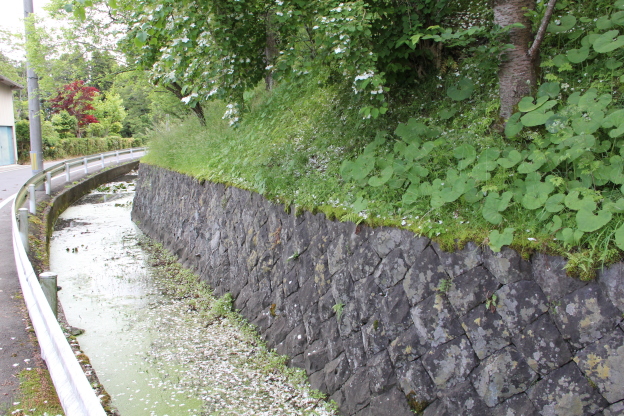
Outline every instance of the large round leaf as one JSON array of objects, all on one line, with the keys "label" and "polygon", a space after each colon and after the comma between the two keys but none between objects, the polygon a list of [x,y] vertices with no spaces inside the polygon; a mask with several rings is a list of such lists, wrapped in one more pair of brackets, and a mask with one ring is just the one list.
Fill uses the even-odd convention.
[{"label": "large round leaf", "polygon": [[535,103],[533,97],[528,96],[522,98],[518,104],[519,111],[524,112],[529,112],[534,110],[538,108],[544,104],[550,98],[547,96],[540,96]]},{"label": "large round leaf", "polygon": [[463,78],[458,84],[447,89],[447,95],[452,99],[456,101],[461,101],[466,99],[470,97],[470,96],[474,90],[474,84],[471,80],[467,78]]},{"label": "large round leaf", "polygon": [[551,212],[551,213],[558,212],[564,209],[565,208],[563,204],[562,203],[566,195],[558,193],[560,194],[555,194],[551,196],[546,200],[545,207],[546,211]]},{"label": "large round leaf", "polygon": [[549,24],[547,29],[551,33],[559,33],[567,31],[571,29],[575,26],[577,20],[575,16],[571,15],[566,15],[559,19],[553,19],[552,23]]},{"label": "large round leaf", "polygon": [[511,244],[513,240],[513,236],[514,228],[505,228],[502,234],[497,230],[492,230],[489,234],[489,246],[493,252],[500,252],[502,246]]},{"label": "large round leaf", "polygon": [[616,244],[620,250],[624,250],[624,224],[623,224],[615,231],[614,235],[614,239]]},{"label": "large round leaf", "polygon": [[554,115],[554,112],[550,111],[546,112],[547,113],[542,113],[538,111],[533,111],[528,113],[521,117],[521,121],[524,126],[528,127],[532,127],[544,124],[548,119]]},{"label": "large round leaf", "polygon": [[571,63],[580,63],[584,61],[589,57],[589,53],[590,51],[589,47],[583,47],[579,49],[570,49],[567,53],[566,55],[568,59]]},{"label": "large round leaf", "polygon": [[579,230],[586,232],[592,232],[598,230],[604,226],[610,221],[612,217],[612,213],[606,210],[601,210],[595,216],[590,210],[582,209],[577,212],[576,219],[577,226]]},{"label": "large round leaf", "polygon": [[476,156],[476,150],[473,145],[468,144],[464,144],[455,148],[453,152],[454,157],[458,159],[475,158]]},{"label": "large round leaf", "polygon": [[619,36],[619,30],[612,30],[607,32],[606,32],[597,38],[593,43],[594,50],[599,53],[607,53],[624,46],[624,35]]},{"label": "large round leaf", "polygon": [[390,180],[394,172],[393,166],[388,166],[382,170],[379,176],[374,176],[370,178],[369,177],[369,182],[368,182],[370,186],[377,187],[381,186]]},{"label": "large round leaf", "polygon": [[590,212],[595,210],[597,206],[595,201],[590,198],[586,197],[582,199],[579,198],[580,192],[576,190],[573,190],[565,197],[564,202],[566,206],[570,209],[578,211],[581,210],[590,211]]},{"label": "large round leaf", "polygon": [[521,113],[520,112],[513,114],[507,122],[505,126],[505,136],[508,138],[512,138],[516,136],[522,129],[523,125],[520,121]]},{"label": "large round leaf", "polygon": [[522,160],[522,156],[521,153],[514,149],[509,152],[507,156],[503,158],[499,158],[497,162],[501,166],[506,169],[508,169],[514,166]]},{"label": "large round leaf", "polygon": [[541,84],[538,90],[537,96],[540,97],[546,96],[552,98],[557,98],[560,92],[560,82],[547,82],[542,84]]}]

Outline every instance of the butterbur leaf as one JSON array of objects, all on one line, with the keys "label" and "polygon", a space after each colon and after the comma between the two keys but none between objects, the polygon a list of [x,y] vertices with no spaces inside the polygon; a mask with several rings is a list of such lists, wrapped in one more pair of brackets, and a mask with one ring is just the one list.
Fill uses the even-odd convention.
[{"label": "butterbur leaf", "polygon": [[592,232],[597,230],[601,228],[605,225],[611,220],[612,216],[611,212],[604,210],[600,210],[595,216],[590,210],[582,209],[577,212],[576,219],[577,226],[579,230],[586,232]]},{"label": "butterbur leaf", "polygon": [[620,213],[624,212],[624,198],[621,198],[617,200],[619,201],[613,202],[609,201],[609,202],[603,204],[603,208],[611,212],[616,213]]},{"label": "butterbur leaf", "polygon": [[471,80],[467,78],[463,78],[458,84],[447,89],[447,95],[452,99],[456,101],[461,101],[469,98],[474,90],[474,84]]},{"label": "butterbur leaf", "polygon": [[611,19],[612,23],[617,25],[622,26],[624,25],[624,12],[622,11],[620,11],[612,14]]},{"label": "butterbur leaf", "polygon": [[[540,125],[545,124],[548,119],[554,115],[554,112],[550,111],[546,112],[547,113],[542,113],[538,111],[532,111],[522,116],[520,120],[524,126],[528,127],[532,127]],[[545,98],[547,97],[542,97]]]},{"label": "butterbur leaf", "polygon": [[402,123],[398,125],[395,131],[395,134],[404,140],[409,143],[414,143],[414,141],[418,142],[418,139],[427,133],[428,127],[424,124],[420,122],[413,118],[412,118],[406,123]]},{"label": "butterbur leaf", "polygon": [[521,153],[514,149],[515,150],[511,150],[507,156],[503,158],[499,158],[497,162],[501,166],[506,169],[510,169],[522,160],[522,156]]},{"label": "butterbur leaf", "polygon": [[521,163],[518,167],[518,172],[524,174],[530,173],[536,171],[546,163],[546,160],[539,160],[541,161],[531,162],[525,162]]},{"label": "butterbur leaf", "polygon": [[615,8],[624,9],[624,0],[617,0],[614,4],[614,6]]},{"label": "butterbur leaf", "polygon": [[404,194],[402,198],[402,201],[404,205],[411,205],[415,203],[419,200],[421,196],[420,189],[420,184],[416,183],[412,183],[407,189]]},{"label": "butterbur leaf", "polygon": [[609,29],[613,27],[613,23],[609,17],[610,16],[600,16],[596,21],[596,28],[599,30],[605,30]]},{"label": "butterbur leaf", "polygon": [[583,47],[579,49],[571,49],[567,52],[566,56],[571,63],[580,63],[584,61],[589,57],[589,53],[590,51],[589,47]]},{"label": "butterbur leaf", "polygon": [[624,251],[624,224],[623,224],[615,231],[614,235],[614,239],[615,243],[619,249]]},{"label": "butterbur leaf", "polygon": [[579,98],[578,103],[579,108],[584,111],[589,112],[595,112],[600,110],[604,110],[612,101],[612,97],[611,94],[606,94],[598,95],[598,92],[595,88],[591,88],[583,95]]},{"label": "butterbur leaf", "polygon": [[486,197],[484,205],[482,212],[483,217],[489,222],[493,224],[498,224],[502,221],[503,217],[499,212],[506,210],[513,195],[512,193],[508,191],[499,196],[498,193],[491,193]]},{"label": "butterbur leaf", "polygon": [[382,170],[379,176],[374,176],[369,179],[369,185],[374,187],[378,187],[384,184],[389,181],[392,176],[394,172],[394,170],[392,166],[388,166]]},{"label": "butterbur leaf", "polygon": [[547,199],[545,203],[545,210],[552,213],[559,212],[565,208],[563,204],[562,203],[566,195],[562,194],[554,194]]},{"label": "butterbur leaf", "polygon": [[566,246],[572,246],[578,244],[584,233],[581,230],[569,228],[564,228],[563,230],[559,231],[556,235],[559,240],[563,241]]},{"label": "butterbur leaf", "polygon": [[522,114],[518,112],[518,113],[513,114],[507,122],[505,126],[505,136],[508,138],[512,138],[516,136],[522,129],[524,125],[520,122],[520,118]]},{"label": "butterbur leaf", "polygon": [[552,222],[547,225],[546,229],[546,233],[550,234],[555,233],[561,228],[562,224],[562,220],[560,216],[558,215],[554,215],[552,219]]},{"label": "butterbur leaf", "polygon": [[477,202],[483,199],[483,194],[475,187],[473,187],[469,189],[464,193],[463,198],[467,203],[472,204]]},{"label": "butterbur leaf", "polygon": [[356,212],[360,212],[366,210],[368,206],[368,200],[361,196],[359,196],[353,204],[353,210]]},{"label": "butterbur leaf", "polygon": [[584,116],[576,118],[572,120],[572,126],[575,132],[580,135],[589,135],[597,131],[601,126],[603,122],[604,118],[604,112],[598,110],[590,113],[586,113]]},{"label": "butterbur leaf", "polygon": [[519,111],[524,112],[529,112],[534,110],[538,108],[544,104],[550,98],[547,96],[540,96],[535,103],[533,97],[528,96],[522,98],[518,104]]},{"label": "butterbur leaf", "polygon": [[473,160],[476,156],[476,152],[475,147],[469,144],[464,144],[459,146],[454,150],[453,154],[455,158],[460,159],[473,158]]},{"label": "butterbur leaf", "polygon": [[599,53],[607,53],[624,46],[624,36],[618,36],[620,31],[616,30],[613,30],[606,32],[597,38],[593,43],[594,50]]},{"label": "butterbur leaf", "polygon": [[560,82],[548,82],[541,84],[538,90],[537,97],[543,97],[545,96],[553,99],[558,97],[560,90]]},{"label": "butterbur leaf", "polygon": [[452,118],[457,112],[457,110],[455,109],[445,109],[441,111],[440,111],[439,115],[442,120],[446,120]]},{"label": "butterbur leaf", "polygon": [[559,19],[553,19],[552,23],[549,24],[547,28],[550,33],[559,33],[564,32],[571,29],[575,26],[577,20],[575,16],[571,15],[567,15]]},{"label": "butterbur leaf", "polygon": [[500,251],[504,245],[510,245],[513,240],[513,234],[515,230],[514,228],[505,228],[502,234],[497,230],[492,230],[489,234],[489,246],[493,252],[500,252]]},{"label": "butterbur leaf", "polygon": [[576,190],[573,190],[565,197],[564,202],[569,209],[577,211],[582,210],[593,212],[597,206],[595,201],[590,198],[586,197],[582,199],[579,198],[580,192]]},{"label": "butterbur leaf", "polygon": [[[617,60],[613,58],[610,58],[606,61],[605,66],[605,67],[611,70],[613,70],[617,69],[623,65],[623,63],[618,61]],[[620,12],[618,13],[623,13],[624,15],[624,12]]]},{"label": "butterbur leaf", "polygon": [[545,127],[547,131],[554,134],[566,128],[568,119],[564,116],[557,114],[549,118],[545,123]]}]

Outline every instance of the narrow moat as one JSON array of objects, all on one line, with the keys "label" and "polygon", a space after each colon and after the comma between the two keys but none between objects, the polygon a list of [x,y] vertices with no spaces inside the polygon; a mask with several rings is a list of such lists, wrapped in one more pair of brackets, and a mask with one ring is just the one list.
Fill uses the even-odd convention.
[{"label": "narrow moat", "polygon": [[69,325],[86,330],[77,339],[121,416],[230,415],[329,415],[334,413],[306,387],[292,385],[283,374],[268,373],[252,362],[257,347],[246,342],[238,327],[224,318],[208,325],[202,316],[190,310],[186,302],[174,299],[163,293],[162,284],[149,268],[147,257],[140,244],[141,233],[130,218],[134,183],[118,182],[100,187],[67,209],[58,220],[50,247],[50,269],[58,273],[59,298]]}]

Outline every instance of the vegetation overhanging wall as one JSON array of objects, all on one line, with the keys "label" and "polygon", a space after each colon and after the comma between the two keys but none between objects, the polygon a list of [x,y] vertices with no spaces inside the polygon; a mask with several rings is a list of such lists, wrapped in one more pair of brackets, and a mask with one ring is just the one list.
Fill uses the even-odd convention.
[{"label": "vegetation overhanging wall", "polygon": [[240,312],[258,327],[270,347],[291,358],[291,365],[305,368],[312,386],[328,394],[346,415],[414,415],[413,410],[427,415],[458,414],[490,415],[513,414],[593,415],[599,412],[609,415],[624,413],[624,264],[617,264],[600,272],[597,281],[583,282],[566,276],[563,259],[536,253],[528,262],[508,247],[497,253],[471,243],[454,253],[443,252],[434,242],[405,230],[359,226],[327,220],[322,214],[304,213],[298,216],[254,193],[194,179],[153,166],[141,165],[132,217],[147,234],[161,242],[212,286],[217,294],[231,293]]}]

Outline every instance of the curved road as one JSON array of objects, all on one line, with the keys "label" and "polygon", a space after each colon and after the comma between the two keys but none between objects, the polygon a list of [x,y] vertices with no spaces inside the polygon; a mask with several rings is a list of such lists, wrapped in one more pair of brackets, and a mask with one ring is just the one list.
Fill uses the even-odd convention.
[{"label": "curved road", "polygon": [[[20,188],[32,175],[30,165],[0,166],[0,415],[5,415],[7,410],[18,399],[19,385],[18,373],[24,369],[35,367],[35,345],[29,340],[29,322],[24,302],[22,298],[20,285],[15,264],[11,235],[11,202]],[[80,165],[72,168],[71,181],[84,177],[84,167]],[[61,189],[65,186],[65,174],[53,179],[53,191]],[[90,174],[102,168],[100,160],[89,163]],[[135,158],[136,152],[132,157],[125,155],[120,156],[121,163]],[[45,162],[43,168],[47,168],[62,161]],[[37,191],[37,197],[42,199],[46,197],[44,191]]]}]

